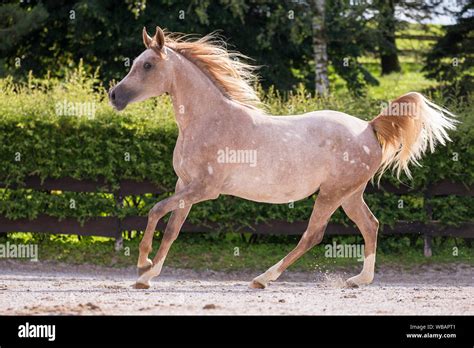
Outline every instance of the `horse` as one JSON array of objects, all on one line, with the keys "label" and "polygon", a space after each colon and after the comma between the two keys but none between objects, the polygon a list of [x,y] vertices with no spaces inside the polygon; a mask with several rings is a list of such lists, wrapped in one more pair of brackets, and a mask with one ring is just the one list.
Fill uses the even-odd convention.
[{"label": "horse", "polygon": [[[340,206],[361,232],[365,243],[363,269],[359,274],[346,280],[347,287],[356,287],[373,282],[379,222],[365,203],[363,196],[367,183],[378,174],[379,178],[389,168],[395,171],[398,179],[402,170],[411,179],[409,164],[417,164],[429,146],[432,152],[438,143],[445,145],[450,139],[446,131],[456,129],[454,115],[416,92],[410,92],[393,101],[376,117],[368,122],[341,112],[326,110],[310,112],[302,115],[273,116],[266,113],[252,84],[256,75],[254,66],[245,62],[245,55],[227,50],[224,40],[214,34],[196,38],[165,32],[157,26],[155,35],[151,38],[144,27],[142,33],[145,49],[135,60],[128,74],[108,92],[110,103],[119,112],[129,104],[168,93],[171,97],[178,129],[178,135],[173,155],[173,168],[178,178],[173,195],[155,204],[149,212],[146,229],[140,244],[137,264],[138,276],[134,288],[149,289],[151,279],[159,275],[168,252],[193,205],[206,200],[216,199],[221,195],[230,195],[257,202],[279,204],[297,201],[317,193],[317,197],[306,229],[296,247],[277,263],[251,281],[250,288],[263,289],[306,252],[322,241],[326,226],[332,214]],[[158,221],[170,211],[171,215],[166,228],[158,251],[152,262],[148,257],[152,249],[152,240]],[[253,156],[234,156],[239,153]]]}]

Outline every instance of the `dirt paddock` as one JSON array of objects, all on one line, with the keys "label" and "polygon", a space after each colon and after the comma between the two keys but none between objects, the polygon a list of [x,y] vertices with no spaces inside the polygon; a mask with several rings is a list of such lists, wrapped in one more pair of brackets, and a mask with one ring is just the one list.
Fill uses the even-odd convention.
[{"label": "dirt paddock", "polygon": [[470,265],[446,265],[422,266],[409,271],[386,267],[377,267],[374,283],[370,286],[352,289],[343,288],[343,279],[355,274],[356,270],[325,273],[288,271],[282,275],[281,279],[263,290],[248,289],[248,284],[258,272],[251,271],[231,273],[207,271],[198,271],[164,268],[162,274],[148,290],[138,290],[130,288],[135,279],[135,268],[120,269],[85,265],[76,266],[45,262],[24,262],[1,260],[0,265],[0,313],[8,315],[48,315],[115,314],[173,315],[177,314],[280,315],[288,315],[403,314],[435,315],[440,314],[474,314],[474,267]]}]

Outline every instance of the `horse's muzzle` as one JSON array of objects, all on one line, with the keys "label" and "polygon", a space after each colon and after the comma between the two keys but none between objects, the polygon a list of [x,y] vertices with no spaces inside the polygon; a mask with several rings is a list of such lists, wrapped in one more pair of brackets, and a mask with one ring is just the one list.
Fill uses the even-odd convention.
[{"label": "horse's muzzle", "polygon": [[125,92],[118,86],[117,86],[110,89],[108,94],[109,96],[109,100],[112,106],[118,111],[120,111],[124,109],[128,104],[129,99],[130,101],[128,94],[130,94],[125,91]]}]

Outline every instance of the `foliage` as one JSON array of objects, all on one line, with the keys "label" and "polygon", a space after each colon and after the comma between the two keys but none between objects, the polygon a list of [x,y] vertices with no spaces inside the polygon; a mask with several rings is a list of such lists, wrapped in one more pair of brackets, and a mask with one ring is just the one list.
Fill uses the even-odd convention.
[{"label": "foliage", "polygon": [[398,54],[399,54],[396,37],[396,32],[407,28],[409,25],[406,19],[420,23],[424,20],[428,19],[435,15],[445,14],[450,12],[449,6],[444,6],[442,0],[417,1],[389,0],[376,0],[367,2],[365,16],[372,17],[371,24],[374,28],[372,39],[375,43],[378,55],[381,61],[381,68],[382,74],[389,74],[395,72],[400,72],[401,68]]},{"label": "foliage", "polygon": [[347,84],[348,90],[353,92],[356,96],[362,96],[366,91],[366,84],[377,85],[378,81],[373,76],[359,61],[363,54],[372,51],[373,32],[368,25],[365,15],[367,8],[366,4],[363,2],[352,4],[350,1],[338,0],[327,2],[327,12],[326,25],[328,29],[328,55],[336,73],[344,79]]},{"label": "foliage", "polygon": [[[11,78],[0,80],[0,182],[7,184],[10,188],[0,190],[0,215],[13,219],[25,217],[31,219],[42,213],[61,218],[73,217],[82,222],[93,216],[114,215],[121,217],[132,215],[146,215],[152,205],[173,191],[176,179],[171,160],[177,134],[169,97],[162,97],[131,105],[124,112],[116,113],[108,104],[104,88],[97,81],[97,75],[88,75],[81,66],[69,73],[64,81],[53,79],[35,79],[31,74],[27,84],[14,84]],[[461,122],[457,131],[450,133],[453,141],[445,147],[439,147],[434,154],[427,154],[422,162],[423,167],[413,169],[414,180],[401,179],[419,193],[430,184],[446,179],[468,185],[473,185],[474,151],[472,144],[474,128],[470,106],[465,101],[456,104],[453,100],[436,100],[437,95],[432,95],[436,102],[443,104],[459,115]],[[215,201],[204,202],[194,206],[188,219],[192,223],[217,222],[222,230],[237,229],[259,222],[276,219],[290,221],[307,220],[315,197],[296,202],[294,206],[259,204],[224,195]],[[41,192],[20,188],[24,180],[28,175],[39,175],[42,179],[68,177],[79,179],[103,179],[114,186],[122,179],[147,180],[157,183],[168,193],[161,196],[147,195],[126,198],[123,209],[118,209],[111,195],[105,193]],[[324,98],[314,98],[302,87],[282,97],[276,90],[270,89],[263,97],[271,114],[291,114],[323,109],[339,110],[368,120],[379,113],[381,101],[374,98],[356,99],[348,94]],[[425,221],[424,198],[418,194],[402,197],[386,193],[367,194],[368,204],[382,223],[391,225],[398,220]],[[472,201],[457,197],[434,198],[434,213],[443,223],[454,224],[472,220]],[[61,115],[61,107],[70,103],[89,103],[94,106],[95,114]],[[350,224],[345,215],[340,210],[333,216],[333,221]],[[388,172],[382,181],[400,185]],[[404,209],[399,209],[399,199],[404,199]],[[75,203],[75,208],[70,207],[71,198]]]},{"label": "foliage", "polygon": [[[24,78],[30,70],[39,75],[49,73],[62,78],[69,67],[82,58],[88,71],[92,71],[101,66],[100,78],[108,82],[121,79],[127,72],[132,61],[143,49],[141,38],[141,30],[144,25],[152,32],[157,24],[174,32],[192,33],[203,35],[218,30],[226,40],[229,48],[238,50],[252,58],[253,62],[261,67],[260,73],[264,87],[274,86],[281,91],[290,91],[301,82],[309,89],[313,89],[314,77],[314,66],[311,23],[313,15],[309,1],[275,0],[218,1],[198,0],[187,3],[180,0],[164,0],[157,2],[142,0],[127,0],[21,1],[9,0],[0,6],[0,17],[2,24],[0,32],[2,58],[0,62],[0,76],[12,75],[16,78]],[[431,0],[427,2],[411,1],[374,1],[326,0],[326,31],[331,80],[342,78],[349,91],[357,95],[365,95],[367,85],[377,85],[377,80],[372,72],[361,64],[361,59],[368,54],[377,57],[386,50],[396,55],[397,45],[387,42],[385,33],[388,25],[398,33],[415,25],[385,15],[387,4],[393,3],[398,11],[406,17],[419,21],[436,12],[445,11],[440,0]],[[450,55],[455,48],[451,42],[465,42],[462,46],[466,53],[470,51],[468,31],[453,30],[451,35],[439,43],[435,56]],[[427,62],[433,67],[431,59]]]},{"label": "foliage", "polygon": [[3,26],[0,31],[0,52],[4,52],[11,48],[16,44],[24,37],[32,31],[38,29],[46,19],[48,15],[43,5],[41,4],[31,9],[24,9],[17,3],[13,3],[11,4],[6,4],[2,5],[0,13],[0,22]]},{"label": "foliage", "polygon": [[[171,31],[204,35],[217,30],[228,40],[229,48],[238,50],[252,58],[261,68],[262,81],[266,86],[275,85],[282,89],[291,89],[299,82],[302,75],[307,83],[314,80],[310,75],[311,45],[311,15],[308,7],[303,3],[273,0],[265,1],[235,1],[223,0],[215,1],[199,0],[189,3],[173,0],[166,0],[155,3],[150,1],[112,0],[95,1],[91,0],[57,1],[53,0],[43,0],[39,5],[34,1],[23,2],[20,7],[25,11],[35,11],[39,6],[49,15],[40,27],[36,26],[30,29],[29,35],[25,36],[6,52],[7,64],[5,64],[7,73],[21,76],[31,70],[37,74],[42,75],[49,71],[62,78],[65,68],[82,58],[88,68],[102,67],[101,78],[105,80],[119,80],[125,75],[133,59],[144,50],[140,32],[145,25],[153,33],[157,24]],[[17,57],[22,57],[21,69],[16,67],[13,60]],[[0,16],[3,11],[7,17],[6,4],[0,8]],[[294,75],[292,71],[299,71],[300,78]]]},{"label": "foliage", "polygon": [[437,42],[429,53],[425,56],[426,62],[425,72],[429,78],[433,78],[448,85],[447,92],[452,95],[453,93],[465,95],[471,92],[474,88],[474,18],[473,14],[474,8],[474,1],[467,1],[457,16],[457,23],[448,27],[444,36]]}]

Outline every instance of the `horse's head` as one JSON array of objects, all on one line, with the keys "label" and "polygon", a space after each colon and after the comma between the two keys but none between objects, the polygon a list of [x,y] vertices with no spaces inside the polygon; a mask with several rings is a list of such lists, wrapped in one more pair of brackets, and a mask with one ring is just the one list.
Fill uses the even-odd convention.
[{"label": "horse's head", "polygon": [[156,32],[153,38],[148,35],[145,28],[143,28],[143,39],[146,49],[134,61],[130,71],[117,85],[110,89],[109,94],[109,98],[112,105],[119,111],[124,109],[129,103],[142,101],[152,97],[158,96],[170,91],[171,81],[170,76],[172,76],[171,72],[172,66],[171,62],[167,58],[165,43],[165,36],[161,28],[157,27]]}]

